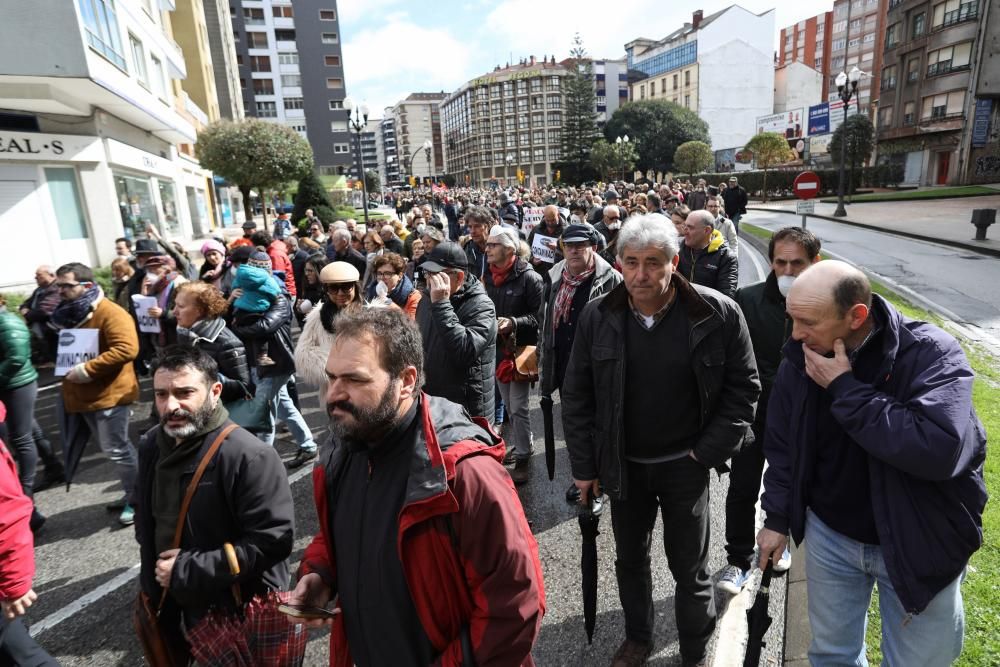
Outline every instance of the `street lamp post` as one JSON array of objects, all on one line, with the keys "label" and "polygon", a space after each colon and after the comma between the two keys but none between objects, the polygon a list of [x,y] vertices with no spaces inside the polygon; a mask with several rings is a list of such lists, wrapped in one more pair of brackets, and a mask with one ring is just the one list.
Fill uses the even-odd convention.
[{"label": "street lamp post", "polygon": [[837,208],[833,214],[836,217],[846,217],[847,213],[844,205],[845,191],[845,170],[847,147],[847,129],[846,124],[848,116],[848,111],[851,99],[856,96],[858,83],[863,73],[855,66],[848,73],[840,72],[835,79],[839,96],[843,104],[843,117],[839,171],[838,200]]},{"label": "street lamp post", "polygon": [[354,131],[357,136],[359,169],[362,184],[363,196],[362,206],[366,229],[368,228],[369,219],[368,206],[368,196],[361,135],[367,123],[369,110],[366,104],[356,105],[350,98],[344,99],[344,108],[348,110],[348,124],[350,129]]},{"label": "street lamp post", "polygon": [[625,182],[625,156],[627,145],[630,140],[627,135],[617,137],[616,141],[619,151],[622,167],[622,181]]},{"label": "street lamp post", "polygon": [[413,166],[413,161],[418,153],[422,150],[428,151],[432,148],[432,144],[430,140],[425,140],[425,142],[413,152],[409,159],[409,168],[411,176],[415,176]]},{"label": "street lamp post", "polygon": [[508,153],[505,158],[506,168],[504,173],[504,177],[505,182],[509,180],[510,176],[509,175],[510,169],[515,159],[514,153]]}]

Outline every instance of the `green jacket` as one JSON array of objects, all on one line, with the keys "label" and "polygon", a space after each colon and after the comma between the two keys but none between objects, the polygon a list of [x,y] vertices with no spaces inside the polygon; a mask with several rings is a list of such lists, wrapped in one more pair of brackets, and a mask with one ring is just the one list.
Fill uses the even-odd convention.
[{"label": "green jacket", "polygon": [[7,311],[5,307],[0,307],[0,391],[10,391],[33,382],[38,378],[38,374],[31,362],[31,336],[26,324],[18,315]]},{"label": "green jacket", "polygon": [[782,357],[782,349],[792,332],[792,323],[786,314],[784,298],[778,290],[776,276],[772,270],[765,280],[739,289],[736,293],[735,299],[746,318],[762,388],[755,422],[761,425],[765,424],[767,404]]}]

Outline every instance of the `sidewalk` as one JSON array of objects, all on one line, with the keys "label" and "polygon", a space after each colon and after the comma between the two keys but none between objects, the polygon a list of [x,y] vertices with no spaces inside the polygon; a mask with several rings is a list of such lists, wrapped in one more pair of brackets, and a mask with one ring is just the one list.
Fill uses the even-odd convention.
[{"label": "sidewalk", "polygon": [[[964,249],[1000,257],[1000,220],[988,229],[986,241],[973,241],[976,229],[971,223],[972,210],[982,208],[1000,209],[1000,195],[917,201],[855,203],[846,205],[847,218],[833,218],[836,204],[817,202],[813,217],[877,230],[909,237],[941,243]],[[788,213],[795,217],[791,224],[798,224],[801,217],[795,214],[796,201],[784,201],[765,204],[759,203],[747,206],[749,211],[770,211]],[[752,224],[752,215],[746,220]]]}]

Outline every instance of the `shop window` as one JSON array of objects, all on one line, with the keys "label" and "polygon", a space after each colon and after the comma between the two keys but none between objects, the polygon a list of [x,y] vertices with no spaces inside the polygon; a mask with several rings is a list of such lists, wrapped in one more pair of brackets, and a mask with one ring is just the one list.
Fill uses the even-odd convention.
[{"label": "shop window", "polygon": [[76,179],[75,168],[50,167],[44,169],[49,194],[56,217],[60,238],[64,240],[88,238],[87,227]]}]

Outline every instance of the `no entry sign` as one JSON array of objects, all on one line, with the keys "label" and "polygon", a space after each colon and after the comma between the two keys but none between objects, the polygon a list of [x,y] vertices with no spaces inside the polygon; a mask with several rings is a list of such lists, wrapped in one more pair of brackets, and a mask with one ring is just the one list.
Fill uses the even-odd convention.
[{"label": "no entry sign", "polygon": [[797,198],[804,200],[818,197],[820,181],[816,173],[810,171],[806,171],[799,174],[795,179],[793,183],[793,191]]}]

